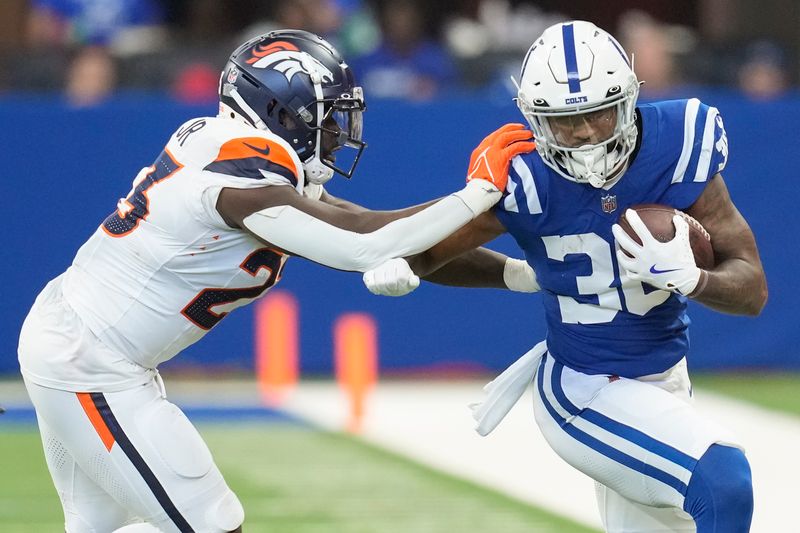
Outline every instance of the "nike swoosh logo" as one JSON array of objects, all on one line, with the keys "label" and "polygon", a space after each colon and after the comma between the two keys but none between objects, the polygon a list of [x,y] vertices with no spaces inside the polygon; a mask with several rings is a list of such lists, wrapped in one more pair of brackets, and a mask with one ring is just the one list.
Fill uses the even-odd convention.
[{"label": "nike swoosh logo", "polygon": [[245,142],[243,144],[252,150],[256,152],[265,156],[268,156],[270,152],[269,146],[267,146],[263,148],[257,147]]},{"label": "nike swoosh logo", "polygon": [[656,269],[656,265],[654,265],[650,267],[650,273],[655,274],[660,274],[672,272],[676,271],[681,269],[672,269],[662,270]]}]

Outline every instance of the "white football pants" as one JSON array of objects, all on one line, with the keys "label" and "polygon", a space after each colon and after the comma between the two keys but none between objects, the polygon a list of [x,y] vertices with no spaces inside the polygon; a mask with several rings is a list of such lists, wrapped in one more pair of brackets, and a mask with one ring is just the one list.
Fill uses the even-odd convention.
[{"label": "white football pants", "polygon": [[741,448],[729,432],[699,415],[691,405],[691,390],[685,360],[663,374],[635,379],[621,378],[616,376],[583,374],[562,365],[547,353],[540,364],[534,383],[534,410],[537,423],[552,449],[567,462],[596,481],[598,503],[605,530],[612,533],[694,532],[694,521],[683,510],[684,496],[696,463],[711,444],[719,443]]},{"label": "white football pants", "polygon": [[128,524],[145,521],[164,532],[222,533],[236,529],[244,519],[243,507],[225,482],[201,436],[178,407],[166,400],[160,380],[153,380],[148,384],[120,392],[92,393],[76,393],[47,388],[26,381],[26,386],[35,408],[48,467],[64,509],[67,533],[108,533]]}]

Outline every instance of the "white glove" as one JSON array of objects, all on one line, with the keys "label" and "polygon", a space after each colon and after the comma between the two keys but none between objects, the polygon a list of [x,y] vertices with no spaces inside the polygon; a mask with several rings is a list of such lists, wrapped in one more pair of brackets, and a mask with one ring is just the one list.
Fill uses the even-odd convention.
[{"label": "white glove", "polygon": [[675,237],[670,241],[663,243],[654,238],[636,212],[629,209],[625,215],[631,227],[641,240],[643,245],[638,244],[617,224],[612,225],[612,232],[619,246],[616,253],[620,267],[625,270],[629,278],[647,283],[654,287],[684,295],[688,295],[694,291],[700,280],[702,272],[696,265],[689,239],[689,226],[680,214],[673,217],[673,223],[676,229]]},{"label": "white glove", "polygon": [[375,268],[364,273],[363,276],[363,281],[368,290],[372,293],[377,295],[392,296],[402,296],[411,292],[419,286],[420,280],[418,276],[414,274],[409,265],[403,258],[395,258],[387,261]]},{"label": "white glove", "polygon": [[535,272],[531,266],[524,260],[509,258],[505,261],[503,276],[506,286],[511,290],[517,292],[533,293],[542,290],[537,280]]}]

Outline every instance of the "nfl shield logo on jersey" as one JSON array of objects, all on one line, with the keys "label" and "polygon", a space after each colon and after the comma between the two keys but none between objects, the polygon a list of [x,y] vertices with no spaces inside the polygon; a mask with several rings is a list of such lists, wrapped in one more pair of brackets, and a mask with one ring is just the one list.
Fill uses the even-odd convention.
[{"label": "nfl shield logo on jersey", "polygon": [[617,208],[617,204],[616,195],[607,194],[609,195],[601,196],[601,202],[602,210],[607,213],[613,213]]}]

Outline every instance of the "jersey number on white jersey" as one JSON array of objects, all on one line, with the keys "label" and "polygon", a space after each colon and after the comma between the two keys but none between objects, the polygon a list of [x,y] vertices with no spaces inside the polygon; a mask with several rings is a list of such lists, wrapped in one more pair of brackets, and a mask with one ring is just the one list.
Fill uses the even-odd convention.
[{"label": "jersey number on white jersey", "polygon": [[226,316],[227,312],[216,312],[211,308],[236,303],[233,307],[237,307],[247,302],[238,302],[242,300],[252,300],[258,297],[275,284],[280,278],[284,262],[284,256],[268,248],[263,248],[255,251],[242,262],[240,268],[255,277],[262,268],[268,272],[267,280],[261,285],[239,288],[211,288],[202,290],[180,313],[201,329],[209,330]]},{"label": "jersey number on white jersey", "polygon": [[111,214],[102,224],[103,229],[111,237],[123,237],[137,228],[141,220],[146,218],[149,213],[149,199],[147,193],[148,189],[158,183],[172,176],[184,166],[178,163],[169,151],[165,148],[152,166],[144,169],[139,173],[133,183],[133,187],[127,198],[119,200],[117,211]]},{"label": "jersey number on white jersey", "polygon": [[[263,268],[267,273],[266,280],[261,284],[247,287],[231,288],[207,288],[202,290],[181,310],[181,314],[198,327],[204,330],[209,330],[222,320],[232,309],[240,306],[258,297],[275,284],[280,278],[286,256],[268,248],[260,248],[249,254],[238,267],[255,278]],[[150,200],[148,193],[150,188],[174,175],[183,168],[182,164],[165,148],[153,165],[142,170],[133,182],[133,188],[127,197],[119,201],[117,211],[106,218],[102,225],[106,234],[115,238],[123,237],[133,232],[150,212]],[[227,310],[216,309],[223,307]]]}]

